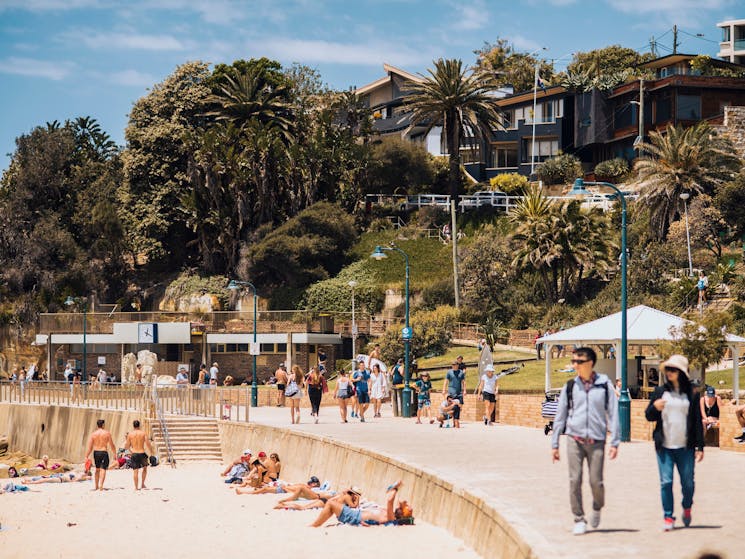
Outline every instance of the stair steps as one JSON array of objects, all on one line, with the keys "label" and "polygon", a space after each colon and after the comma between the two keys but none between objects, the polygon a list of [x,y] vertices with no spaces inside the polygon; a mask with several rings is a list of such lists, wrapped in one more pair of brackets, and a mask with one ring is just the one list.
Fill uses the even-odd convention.
[{"label": "stair steps", "polygon": [[[222,455],[220,437],[217,420],[189,417],[187,418],[166,416],[165,421],[171,445],[172,453],[176,462],[193,460],[208,461],[222,461]],[[165,440],[158,421],[151,421],[150,425],[153,441],[161,461],[167,460],[167,453]]]}]

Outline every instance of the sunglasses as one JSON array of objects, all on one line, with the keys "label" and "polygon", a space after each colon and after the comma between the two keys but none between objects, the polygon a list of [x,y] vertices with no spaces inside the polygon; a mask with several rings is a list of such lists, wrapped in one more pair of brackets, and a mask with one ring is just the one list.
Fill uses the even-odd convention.
[{"label": "sunglasses", "polygon": [[588,359],[583,360],[579,359],[572,359],[570,362],[573,364],[581,364],[586,363],[591,361]]},{"label": "sunglasses", "polygon": [[675,373],[679,373],[680,371],[679,369],[672,367],[665,367],[665,372],[668,373],[674,372]]}]

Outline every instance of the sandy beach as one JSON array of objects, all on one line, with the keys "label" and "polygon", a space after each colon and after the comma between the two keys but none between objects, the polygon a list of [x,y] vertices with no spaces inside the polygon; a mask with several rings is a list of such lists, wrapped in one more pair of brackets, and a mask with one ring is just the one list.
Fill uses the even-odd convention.
[{"label": "sandy beach", "polygon": [[[215,463],[180,463],[177,469],[161,466],[149,470],[148,490],[134,492],[131,470],[108,471],[105,492],[92,492],[92,482],[32,485],[29,492],[0,495],[0,547],[4,559],[26,558],[63,559],[93,555],[178,558],[209,557],[231,558],[253,553],[278,553],[280,557],[313,555],[328,558],[407,556],[476,559],[478,555],[444,530],[421,522],[413,527],[353,527],[332,525],[317,529],[308,527],[318,511],[288,511],[271,509],[279,497],[272,495],[254,495],[236,496],[219,475],[222,465]],[[406,498],[404,487],[400,493]]]}]

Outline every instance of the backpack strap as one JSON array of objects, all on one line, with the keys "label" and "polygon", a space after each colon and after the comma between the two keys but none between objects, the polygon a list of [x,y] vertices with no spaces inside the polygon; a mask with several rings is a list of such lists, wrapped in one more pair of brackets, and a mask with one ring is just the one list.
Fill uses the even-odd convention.
[{"label": "backpack strap", "polygon": [[[573,408],[573,389],[575,382],[575,378],[572,378],[567,381],[566,385],[567,397],[568,409],[570,413]],[[609,395],[608,394],[608,387],[609,381],[607,381],[601,385],[605,391],[605,410],[608,410]]]}]

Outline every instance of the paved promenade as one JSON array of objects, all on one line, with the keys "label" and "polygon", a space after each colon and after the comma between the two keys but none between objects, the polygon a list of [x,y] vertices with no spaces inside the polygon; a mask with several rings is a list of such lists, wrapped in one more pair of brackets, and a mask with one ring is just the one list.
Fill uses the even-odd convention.
[{"label": "paved promenade", "polygon": [[[745,501],[740,497],[745,469],[745,454],[726,452],[707,448],[703,462],[697,465],[692,527],[663,534],[657,467],[653,444],[649,442],[623,443],[616,461],[606,461],[606,503],[600,528],[580,537],[571,535],[573,520],[569,507],[567,470],[562,439],[562,462],[553,464],[550,458],[550,440],[540,430],[504,425],[487,426],[465,422],[462,429],[440,429],[435,425],[417,425],[411,420],[391,417],[390,406],[384,406],[382,419],[368,419],[363,425],[356,419],[342,425],[336,408],[322,407],[319,425],[313,424],[308,410],[304,409],[301,424],[291,426],[288,408],[257,408],[251,410],[251,421],[314,433],[373,450],[427,470],[487,500],[517,529],[539,557],[549,559],[559,557],[608,558],[693,558],[703,551],[716,551],[731,559],[745,556]],[[676,515],[680,519],[680,490],[676,487]],[[591,498],[585,486],[585,510],[591,510]],[[377,482],[360,479],[359,486]],[[413,503],[413,507],[426,507],[427,503]]]}]

